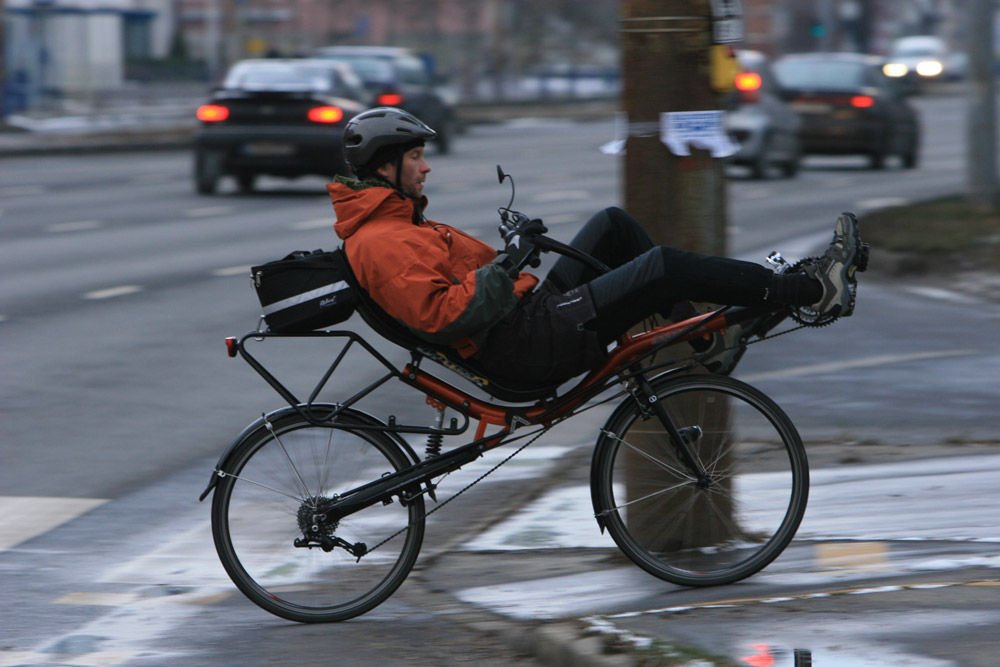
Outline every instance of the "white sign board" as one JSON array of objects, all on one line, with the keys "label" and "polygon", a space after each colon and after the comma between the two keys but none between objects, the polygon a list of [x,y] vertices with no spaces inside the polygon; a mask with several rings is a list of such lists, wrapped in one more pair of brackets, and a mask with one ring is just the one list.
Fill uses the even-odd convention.
[{"label": "white sign board", "polygon": [[709,110],[707,111],[681,112],[668,112],[661,114],[661,140],[673,154],[680,156],[688,156],[692,147],[710,151],[712,157],[719,158],[727,157],[735,153],[740,147],[731,141],[724,127],[724,112],[720,110]]}]

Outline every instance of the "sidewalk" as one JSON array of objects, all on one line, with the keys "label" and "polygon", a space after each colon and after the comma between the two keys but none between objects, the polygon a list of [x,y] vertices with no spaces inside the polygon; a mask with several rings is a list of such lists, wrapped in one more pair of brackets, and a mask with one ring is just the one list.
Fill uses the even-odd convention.
[{"label": "sidewalk", "polygon": [[[621,556],[608,536],[600,534],[593,519],[584,471],[565,480],[565,467],[582,468],[578,449],[571,466],[557,465],[563,479],[538,478],[548,491],[514,512],[509,508],[475,538],[436,554],[416,575],[422,586],[446,596],[467,610],[461,614],[473,628],[502,638],[546,665],[571,666],[682,665],[696,667],[752,664],[778,667],[867,665],[919,667],[943,665],[922,642],[915,616],[907,616],[907,609],[934,608],[936,628],[959,628],[968,622],[965,610],[982,610],[982,596],[1000,584],[992,517],[1000,510],[1000,499],[985,500],[980,513],[959,501],[968,494],[985,499],[1000,464],[1000,456],[969,447],[965,455],[815,469],[812,507],[793,544],[772,564],[753,577],[733,585],[701,589],[682,588],[654,578]],[[967,648],[958,633],[937,640],[963,664],[977,664],[976,638]],[[921,484],[935,484],[936,497],[928,497]],[[860,629],[855,619],[862,614],[871,620]]]}]

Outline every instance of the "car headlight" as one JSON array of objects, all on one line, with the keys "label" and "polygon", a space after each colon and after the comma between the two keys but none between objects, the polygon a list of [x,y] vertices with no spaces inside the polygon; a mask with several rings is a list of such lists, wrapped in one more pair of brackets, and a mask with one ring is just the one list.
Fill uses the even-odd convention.
[{"label": "car headlight", "polygon": [[925,77],[935,77],[941,75],[943,71],[943,64],[937,60],[925,60],[918,63],[916,70],[919,75]]},{"label": "car headlight", "polygon": [[891,62],[885,64],[883,67],[883,73],[887,76],[893,78],[901,78],[906,76],[909,71],[909,69],[906,64],[902,63]]}]

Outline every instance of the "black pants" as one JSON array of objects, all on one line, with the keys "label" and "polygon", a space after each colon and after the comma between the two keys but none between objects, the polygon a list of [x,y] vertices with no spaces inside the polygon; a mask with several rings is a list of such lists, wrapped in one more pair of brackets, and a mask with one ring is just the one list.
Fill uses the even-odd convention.
[{"label": "black pants", "polygon": [[525,298],[515,311],[492,329],[477,359],[483,370],[501,384],[522,387],[556,384],[596,366],[603,359],[608,345],[637,323],[657,313],[669,313],[679,301],[701,301],[719,304],[749,306],[763,304],[773,272],[764,266],[730,258],[707,256],[674,248],[654,245],[637,221],[620,208],[611,207],[596,213],[579,231],[570,245],[596,258],[612,269],[602,276],[573,258],[560,257],[537,290]]},{"label": "black pants", "polygon": [[546,277],[546,281],[562,292],[587,284],[593,300],[595,319],[586,325],[598,332],[603,343],[611,343],[638,321],[657,313],[669,313],[674,304],[683,301],[693,301],[742,306],[758,305],[763,303],[773,272],[762,265],[723,257],[707,256],[674,248],[654,245],[635,219],[619,208],[608,208],[594,215],[577,234],[570,245],[597,258],[613,270],[601,276],[571,258],[561,257]]}]

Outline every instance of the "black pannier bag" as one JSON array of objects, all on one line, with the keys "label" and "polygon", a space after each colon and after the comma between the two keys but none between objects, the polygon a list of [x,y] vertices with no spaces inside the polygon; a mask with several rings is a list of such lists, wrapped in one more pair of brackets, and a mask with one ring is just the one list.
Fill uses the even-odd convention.
[{"label": "black pannier bag", "polygon": [[348,319],[355,310],[357,298],[348,281],[349,269],[344,251],[339,248],[333,251],[294,251],[282,259],[251,268],[252,281],[263,310],[263,315],[269,331],[279,333],[301,333],[328,327]]}]

